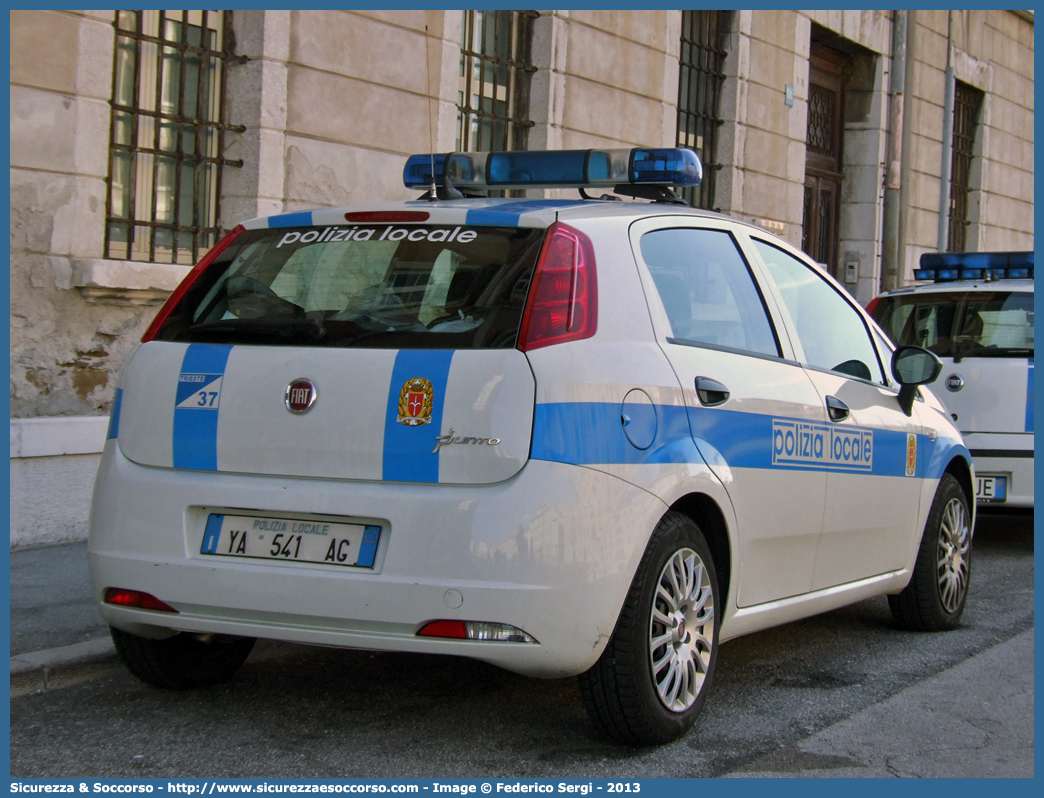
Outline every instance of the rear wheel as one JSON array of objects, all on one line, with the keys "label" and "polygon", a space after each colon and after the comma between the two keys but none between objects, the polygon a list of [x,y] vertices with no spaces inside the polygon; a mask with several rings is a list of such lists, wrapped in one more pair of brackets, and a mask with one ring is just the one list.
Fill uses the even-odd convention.
[{"label": "rear wheel", "polygon": [[189,689],[205,687],[227,681],[245,661],[255,643],[255,638],[249,638],[181,633],[162,640],[147,639],[111,627],[111,636],[119,658],[134,675],[148,684],[165,689]]},{"label": "rear wheel", "polygon": [[713,563],[702,533],[688,517],[672,512],[665,515],[655,531],[636,574],[612,636],[603,654],[592,668],[580,676],[580,686],[586,709],[594,721],[616,740],[629,744],[648,745],[666,743],[681,736],[692,726],[705,701],[711,685],[717,656],[718,590]]},{"label": "rear wheel", "polygon": [[910,583],[900,594],[887,597],[894,621],[898,627],[914,631],[944,631],[958,627],[966,603],[970,579],[972,533],[968,499],[956,478],[947,472],[940,482],[928,518]]}]

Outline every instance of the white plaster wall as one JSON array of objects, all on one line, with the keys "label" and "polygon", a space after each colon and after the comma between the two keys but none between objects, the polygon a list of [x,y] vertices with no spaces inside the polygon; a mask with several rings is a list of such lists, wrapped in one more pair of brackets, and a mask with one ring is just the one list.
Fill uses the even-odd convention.
[{"label": "white plaster wall", "polygon": [[10,548],[18,548],[86,539],[93,486],[108,425],[107,417],[92,416],[28,419],[12,419],[10,434]]},{"label": "white plaster wall", "polygon": [[10,459],[10,545],[12,549],[86,539],[93,486],[101,454]]}]

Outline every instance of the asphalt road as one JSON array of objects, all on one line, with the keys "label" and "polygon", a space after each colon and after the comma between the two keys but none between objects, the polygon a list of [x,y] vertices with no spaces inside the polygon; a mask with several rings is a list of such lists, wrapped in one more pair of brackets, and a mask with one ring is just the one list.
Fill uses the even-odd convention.
[{"label": "asphalt road", "polygon": [[[899,632],[891,627],[886,601],[880,598],[725,644],[720,651],[716,684],[701,718],[686,737],[658,749],[625,749],[600,736],[585,716],[575,679],[536,681],[463,659],[297,647],[260,647],[230,684],[197,692],[169,693],[146,687],[114,665],[100,669],[88,681],[11,699],[11,777],[618,777],[756,775],[809,772],[845,774],[861,763],[851,756],[816,752],[816,740],[844,737],[845,724],[858,721],[874,728],[913,701],[931,708],[914,714],[920,725],[908,733],[924,736],[926,726],[946,738],[952,717],[945,703],[996,701],[992,673],[1010,659],[1009,651],[1033,652],[1033,518],[1005,517],[982,522],[976,534],[971,593],[961,629],[936,635]],[[1028,675],[1028,719],[1024,694],[1011,711],[1032,769],[1032,674]],[[908,774],[933,774],[931,761]],[[978,775],[1033,775],[1007,772],[1002,770]],[[983,697],[964,693],[982,689]]]}]

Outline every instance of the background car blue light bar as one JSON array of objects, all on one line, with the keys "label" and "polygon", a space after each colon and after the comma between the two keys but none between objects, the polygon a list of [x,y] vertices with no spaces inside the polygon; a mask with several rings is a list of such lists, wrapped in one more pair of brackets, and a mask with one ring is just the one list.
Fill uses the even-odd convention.
[{"label": "background car blue light bar", "polygon": [[937,253],[925,253],[920,256],[920,268],[914,269],[914,279],[920,281],[930,281],[941,282],[965,280],[1033,279],[1034,267],[1034,252],[1024,252]]},{"label": "background car blue light bar", "polygon": [[403,179],[406,188],[427,189],[433,183],[432,165],[434,159],[434,182],[440,186],[444,176],[448,176],[454,187],[464,190],[519,188],[606,187],[624,184],[652,184],[682,186],[698,186],[702,179],[702,166],[695,152],[685,148],[637,148],[627,149],[452,153],[435,155],[421,154],[410,156],[404,169]]}]

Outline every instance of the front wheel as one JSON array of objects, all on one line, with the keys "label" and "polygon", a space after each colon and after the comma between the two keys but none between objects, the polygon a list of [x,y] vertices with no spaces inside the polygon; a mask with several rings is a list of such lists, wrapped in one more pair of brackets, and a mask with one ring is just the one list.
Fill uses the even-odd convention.
[{"label": "front wheel", "polygon": [[595,665],[580,677],[581,691],[589,716],[613,738],[626,744],[651,745],[666,743],[681,736],[692,726],[704,703],[712,681],[717,656],[718,588],[713,562],[702,533],[688,517],[671,511],[659,522],[635,576],[610,642]]},{"label": "front wheel", "polygon": [[968,500],[956,478],[947,472],[940,481],[926,524],[910,583],[901,593],[887,597],[896,627],[914,631],[941,631],[954,629],[958,626],[966,604],[970,580],[972,533]]},{"label": "front wheel", "polygon": [[241,666],[253,648],[256,639],[215,635],[200,635],[180,633],[163,640],[148,639],[113,628],[109,630],[120,661],[137,677],[152,686],[168,689],[189,689],[205,687],[227,681]]}]

